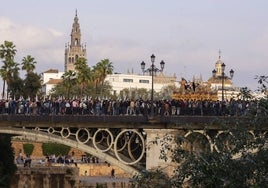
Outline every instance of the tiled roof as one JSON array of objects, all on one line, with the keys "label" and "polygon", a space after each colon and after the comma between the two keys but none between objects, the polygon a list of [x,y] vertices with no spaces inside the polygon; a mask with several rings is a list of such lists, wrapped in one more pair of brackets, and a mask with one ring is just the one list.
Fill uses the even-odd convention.
[{"label": "tiled roof", "polygon": [[57,84],[63,81],[61,80],[63,79],[50,79],[49,81],[44,84]]},{"label": "tiled roof", "polygon": [[58,69],[50,69],[44,72],[45,73],[58,73],[59,72]]}]

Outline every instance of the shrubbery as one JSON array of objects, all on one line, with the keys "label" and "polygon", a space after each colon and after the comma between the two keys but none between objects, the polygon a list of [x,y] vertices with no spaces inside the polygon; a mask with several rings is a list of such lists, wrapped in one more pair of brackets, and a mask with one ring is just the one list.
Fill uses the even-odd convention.
[{"label": "shrubbery", "polygon": [[56,156],[63,155],[68,155],[69,152],[71,148],[68,146],[62,144],[52,143],[43,143],[42,145],[42,149],[43,155],[51,155],[55,154]]},{"label": "shrubbery", "polygon": [[23,150],[25,154],[31,156],[33,152],[34,148],[34,145],[30,143],[25,143],[27,144],[23,144]]}]

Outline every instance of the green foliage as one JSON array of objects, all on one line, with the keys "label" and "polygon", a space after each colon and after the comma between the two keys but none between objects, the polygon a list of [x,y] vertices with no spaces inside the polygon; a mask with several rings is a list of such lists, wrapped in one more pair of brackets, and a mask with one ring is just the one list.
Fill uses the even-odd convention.
[{"label": "green foliage", "polygon": [[[158,141],[153,141],[153,144],[160,144],[161,148],[160,154],[160,158],[167,161],[170,153],[172,160],[176,165],[173,176],[169,177],[160,170],[145,171],[133,178],[133,187],[161,187],[162,184],[157,181],[158,178],[166,179],[164,185],[172,187],[229,187],[266,187],[268,183],[268,158],[267,137],[264,133],[259,125],[267,122],[261,122],[254,120],[260,118],[256,117],[250,120],[248,119],[233,123],[224,121],[218,122],[224,127],[226,126],[225,132],[223,132],[221,136],[211,136],[213,139],[215,144],[213,150],[206,149],[205,144],[199,136],[193,133],[193,137],[189,136],[185,137],[178,135],[175,137],[168,135],[161,139],[157,138]],[[255,136],[252,135],[249,131],[249,127],[256,129]],[[205,130],[209,135],[209,130]],[[201,145],[203,149],[197,147]],[[248,126],[245,126],[245,122]]]},{"label": "green foliage", "polygon": [[10,95],[11,96],[13,97],[11,98],[17,98],[15,99],[21,98],[19,97],[23,94],[21,93],[24,93],[24,85],[23,81],[24,82],[21,78],[17,76],[18,77],[14,77],[10,80],[9,87],[8,86],[10,93],[9,91]]},{"label": "green foliage", "polygon": [[240,89],[240,93],[237,95],[243,100],[249,100],[253,98],[253,96],[251,94],[251,90],[247,87],[243,87]]},{"label": "green foliage", "polygon": [[[170,156],[175,165],[173,176],[168,178],[173,187],[258,187],[267,187],[268,183],[268,149],[267,134],[265,128],[267,128],[268,102],[268,97],[256,101],[252,107],[256,110],[249,109],[253,115],[229,121],[222,119],[214,122],[225,130],[218,136],[214,130],[203,130],[210,137],[214,143],[212,148],[206,146],[201,134],[197,133],[192,133],[186,137],[181,136],[173,137],[169,135],[161,139],[157,137],[157,141],[153,141],[153,144],[160,144],[161,148],[160,154],[160,158],[167,161]],[[158,187],[151,183],[154,174],[159,174],[159,170],[157,171],[147,171],[143,173],[133,178],[135,187]],[[261,86],[261,91],[267,92],[267,77],[259,77]],[[248,99],[249,95],[248,89],[244,89],[244,99]],[[254,130],[254,134],[252,134],[251,130]]]},{"label": "green foliage", "polygon": [[142,171],[141,174],[138,174],[133,177],[131,184],[132,188],[156,188],[154,187],[161,188],[171,188],[172,186],[172,184],[168,176],[159,169],[155,170],[149,171]]},{"label": "green foliage", "polygon": [[23,150],[25,154],[31,156],[33,152],[34,148],[34,145],[29,143],[25,143],[27,144],[23,144]]},{"label": "green foliage", "polygon": [[5,93],[5,84],[7,84],[7,89],[8,93],[10,91],[8,87],[13,77],[17,77],[19,68],[17,67],[18,65],[14,60],[17,50],[15,48],[16,46],[10,41],[4,41],[4,43],[0,45],[0,58],[2,59],[3,63],[0,70],[0,75],[3,79],[3,86],[2,97],[4,97]]},{"label": "green foliage", "polygon": [[[3,79],[3,89],[2,98],[4,95],[6,90],[12,98],[19,98],[22,94],[24,98],[32,97],[31,98],[33,99],[41,88],[41,84],[40,77],[39,75],[33,72],[35,68],[35,64],[37,63],[34,58],[29,55],[28,55],[22,59],[22,70],[26,70],[27,73],[25,79],[22,79],[19,74],[19,70],[20,70],[19,66],[20,64],[14,61],[14,57],[15,57],[17,51],[15,48],[16,46],[12,43],[14,42],[6,41],[3,42],[5,43],[0,45],[0,59],[2,59],[3,63],[0,70],[0,75]],[[5,84],[7,84],[7,89],[6,89],[5,88]]]},{"label": "green foliage", "polygon": [[260,91],[265,93],[265,91],[268,96],[267,90],[268,80],[268,76],[256,76],[255,80],[256,79],[257,79],[260,86],[259,85],[259,89]]},{"label": "green foliage", "polygon": [[268,153],[267,149],[265,146],[265,140],[260,134],[260,137],[253,139],[248,133],[248,131],[239,128],[232,131],[232,137],[228,139],[231,145],[234,146],[219,152],[215,150],[211,152],[195,152],[179,147],[174,151],[174,161],[181,162],[176,171],[173,179],[176,186],[181,186],[186,182],[193,187],[264,187],[268,182],[267,177],[268,169],[267,171],[268,163],[267,157]]},{"label": "green foliage", "polygon": [[10,184],[15,173],[17,169],[16,165],[14,163],[14,153],[13,149],[11,145],[11,136],[7,135],[2,135],[1,133],[0,138],[0,151],[2,151],[0,157],[0,187],[10,187]]},{"label": "green foliage", "polygon": [[29,74],[29,73],[34,71],[35,67],[34,63],[35,64],[37,63],[34,58],[30,55],[25,56],[27,57],[23,57],[22,61],[21,65],[22,63],[22,70],[26,70],[27,74]]},{"label": "green foliage", "polygon": [[63,81],[56,86],[53,90],[53,96],[63,96],[69,99],[75,96],[83,97],[86,96],[90,96],[94,98],[99,96],[106,97],[110,97],[112,96],[110,92],[111,91],[111,87],[108,82],[104,82],[106,75],[112,73],[113,67],[111,62],[107,59],[98,62],[96,66],[93,66],[92,70],[87,64],[87,60],[84,58],[78,58],[75,64],[75,71],[69,71],[65,73],[62,77]]},{"label": "green foliage", "polygon": [[26,77],[24,81],[24,85],[23,89],[24,93],[24,98],[26,98],[31,97],[29,98],[34,99],[36,95],[41,88],[41,84],[40,77],[38,74],[31,72],[29,72],[26,76]]},{"label": "green foliage", "polygon": [[43,143],[42,145],[42,149],[43,155],[51,155],[55,154],[56,156],[63,155],[68,155],[69,151],[70,151],[70,147],[65,145],[54,143]]}]

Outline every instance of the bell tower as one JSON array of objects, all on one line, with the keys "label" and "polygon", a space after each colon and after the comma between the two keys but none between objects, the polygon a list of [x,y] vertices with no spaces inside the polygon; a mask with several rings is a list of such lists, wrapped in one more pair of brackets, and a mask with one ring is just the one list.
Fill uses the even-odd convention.
[{"label": "bell tower", "polygon": [[86,45],[81,44],[81,33],[80,26],[78,20],[77,11],[76,9],[74,20],[72,27],[71,36],[71,44],[65,44],[65,64],[64,68],[65,72],[69,71],[70,70],[75,70],[75,66],[74,63],[75,63],[77,59],[81,57],[86,58]]}]

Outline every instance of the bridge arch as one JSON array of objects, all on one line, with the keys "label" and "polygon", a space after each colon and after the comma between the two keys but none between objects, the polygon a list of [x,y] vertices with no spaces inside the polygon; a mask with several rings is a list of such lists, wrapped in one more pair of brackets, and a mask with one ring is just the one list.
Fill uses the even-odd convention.
[{"label": "bridge arch", "polygon": [[139,171],[134,168],[135,167],[130,166],[111,156],[101,151],[90,146],[86,145],[81,142],[79,142],[56,135],[38,131],[34,129],[30,130],[31,129],[13,128],[2,128],[1,130],[0,128],[0,133],[7,134],[15,135],[19,135],[23,136],[27,140],[36,142],[37,141],[43,142],[44,141],[48,141],[66,145],[71,147],[76,148],[82,151],[89,153],[114,165],[117,166],[126,172],[132,175],[139,174]]},{"label": "bridge arch", "polygon": [[[200,150],[205,149],[205,150],[208,149],[211,151],[213,150],[213,144],[212,140],[208,134],[206,134],[206,131],[202,130],[191,130],[187,132],[184,136],[186,138],[190,141],[192,145],[191,147],[194,147],[194,144],[196,148],[194,149],[199,149],[197,148],[198,146]],[[201,142],[206,142],[208,143],[203,143],[200,145],[198,143],[200,143]],[[201,149],[200,147],[202,145],[204,146],[206,146]],[[208,146],[208,148],[205,147]]]},{"label": "bridge arch", "polygon": [[[227,149],[228,150],[229,150],[235,147],[235,145],[231,143],[230,144],[231,137],[234,137],[234,133],[232,131],[228,130],[219,130],[214,139],[214,147],[217,152],[220,152]],[[256,133],[252,130],[248,130],[247,133],[249,137],[249,139],[256,139]]]}]

